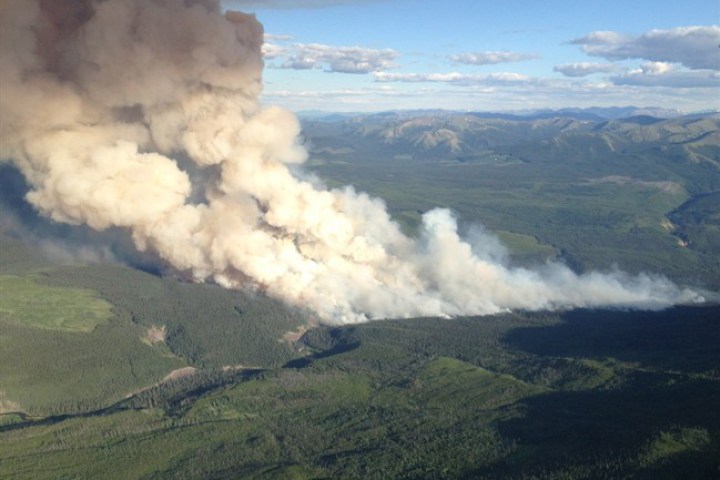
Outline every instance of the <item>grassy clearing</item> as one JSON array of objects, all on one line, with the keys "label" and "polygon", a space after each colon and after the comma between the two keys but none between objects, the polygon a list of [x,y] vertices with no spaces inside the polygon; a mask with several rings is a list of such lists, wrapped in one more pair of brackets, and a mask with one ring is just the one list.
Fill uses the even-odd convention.
[{"label": "grassy clearing", "polygon": [[688,428],[681,428],[663,432],[651,441],[642,454],[639,459],[641,464],[647,466],[654,465],[660,462],[665,461],[676,455],[696,451],[708,447],[711,443],[711,436],[706,429]]},{"label": "grassy clearing", "polygon": [[541,261],[554,258],[558,253],[556,249],[550,245],[544,244],[538,241],[535,236],[500,230],[493,232],[500,239],[501,243],[507,247],[514,258],[520,258],[528,260],[534,260]]},{"label": "grassy clearing", "polygon": [[0,318],[18,323],[22,325],[52,330],[58,330],[76,332],[90,332],[97,326],[106,322],[112,315],[112,305],[98,297],[96,292],[86,289],[81,289],[54,287],[38,284],[35,277],[27,276],[0,275]]}]

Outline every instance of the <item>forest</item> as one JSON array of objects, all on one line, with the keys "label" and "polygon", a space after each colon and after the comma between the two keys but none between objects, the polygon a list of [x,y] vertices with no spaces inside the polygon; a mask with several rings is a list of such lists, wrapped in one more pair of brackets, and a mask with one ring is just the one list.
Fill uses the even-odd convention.
[{"label": "forest", "polygon": [[[23,185],[0,189],[0,479],[116,478],[121,479],[286,479],[359,478],[436,479],[713,478],[720,474],[720,274],[720,195],[720,146],[716,116],[651,119],[523,118],[425,112],[307,119],[303,123],[311,171],[331,187],[349,184],[385,199],[392,216],[412,236],[424,211],[439,205],[453,210],[464,228],[480,223],[507,246],[512,265],[533,266],[554,259],[579,272],[617,268],[633,273],[649,271],[703,292],[707,302],[653,311],[618,309],[566,309],[451,318],[384,319],[353,325],[322,325],[311,312],[289,306],[253,290],[227,290],[211,283],[193,283],[181,275],[124,252],[123,241],[50,223],[22,205]],[[58,245],[70,252],[79,245],[113,250],[115,261],[58,254]],[[7,182],[18,177],[3,166],[0,177]]]}]

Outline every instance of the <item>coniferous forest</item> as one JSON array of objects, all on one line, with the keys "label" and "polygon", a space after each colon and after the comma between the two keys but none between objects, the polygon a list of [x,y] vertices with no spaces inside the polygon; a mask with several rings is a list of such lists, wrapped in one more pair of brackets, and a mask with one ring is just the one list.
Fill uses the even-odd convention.
[{"label": "coniferous forest", "polygon": [[[531,266],[553,259],[579,272],[617,268],[631,273],[650,272],[703,292],[707,302],[660,310],[586,309],[504,313],[479,317],[388,319],[346,326],[320,324],[310,311],[289,307],[256,291],[231,291],[212,284],[197,284],[146,259],[131,256],[121,245],[89,231],[71,238],[65,228],[41,219],[21,203],[26,187],[8,167],[2,167],[1,216],[0,250],[0,479],[116,478],[121,479],[332,479],[572,479],[579,478],[700,479],[720,477],[720,308],[716,292],[720,291],[720,165],[717,116],[670,119],[581,120],[574,118],[494,118],[441,113],[395,114],[306,119],[304,133],[311,152],[310,169],[330,185],[352,184],[386,200],[390,213],[410,236],[416,233],[421,213],[437,205],[453,209],[463,226],[480,222],[507,247],[512,265]],[[74,246],[90,244],[115,251],[115,261],[71,255]],[[416,141],[439,129],[453,131],[462,148]],[[406,132],[388,141],[387,131]]]}]

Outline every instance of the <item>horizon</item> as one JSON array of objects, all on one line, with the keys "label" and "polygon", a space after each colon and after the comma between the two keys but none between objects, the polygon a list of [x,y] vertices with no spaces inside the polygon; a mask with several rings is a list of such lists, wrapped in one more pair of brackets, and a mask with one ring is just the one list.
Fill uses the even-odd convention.
[{"label": "horizon", "polygon": [[[433,112],[453,114],[470,113],[505,115],[521,117],[532,117],[539,114],[548,113],[585,112],[592,113],[596,110],[617,110],[652,111],[656,113],[662,113],[666,115],[652,115],[648,113],[632,113],[631,116],[642,115],[652,116],[662,120],[673,118],[697,115],[711,115],[720,114],[720,108],[685,111],[677,109],[671,109],[655,106],[616,105],[600,106],[594,105],[587,107],[577,107],[569,106],[557,108],[518,109],[508,110],[454,109],[423,107],[418,108],[375,110],[358,111],[354,110],[333,110],[313,109],[299,110],[292,112],[301,117],[305,114],[370,115],[389,113],[414,113]],[[628,118],[620,115],[617,119]]]}]

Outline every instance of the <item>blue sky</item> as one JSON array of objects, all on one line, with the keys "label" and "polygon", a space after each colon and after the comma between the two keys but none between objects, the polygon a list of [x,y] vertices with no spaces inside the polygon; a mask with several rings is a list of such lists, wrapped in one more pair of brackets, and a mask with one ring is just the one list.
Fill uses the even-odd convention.
[{"label": "blue sky", "polygon": [[720,108],[720,3],[716,0],[593,1],[573,0],[434,0],[223,0],[224,7],[254,13],[266,28],[264,103],[280,105],[292,110],[365,111],[432,108],[505,111],[544,108],[635,105],[694,111]]}]

